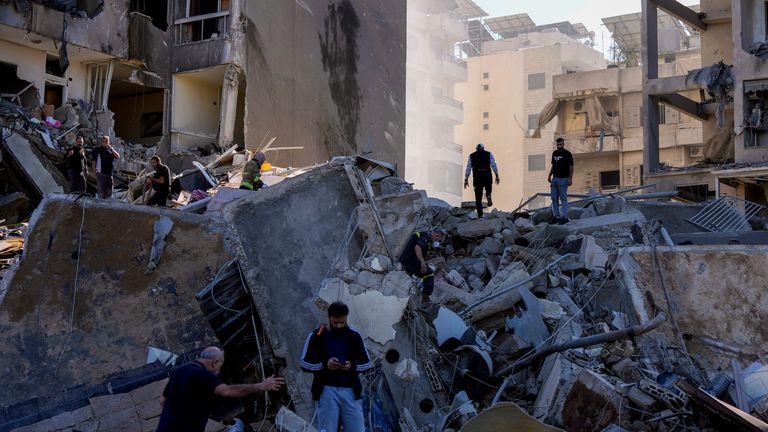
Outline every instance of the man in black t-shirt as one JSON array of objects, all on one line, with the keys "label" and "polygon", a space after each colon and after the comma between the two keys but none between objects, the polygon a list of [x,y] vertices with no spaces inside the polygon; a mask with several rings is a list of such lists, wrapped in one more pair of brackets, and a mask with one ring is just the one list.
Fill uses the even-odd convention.
[{"label": "man in black t-shirt", "polygon": [[92,155],[92,166],[93,172],[96,177],[98,193],[99,198],[106,199],[112,196],[113,181],[112,176],[114,160],[120,159],[120,155],[110,144],[110,138],[106,135],[101,136],[101,145],[93,150]]},{"label": "man in black t-shirt", "polygon": [[150,161],[152,167],[155,171],[153,175],[147,177],[147,183],[150,184],[154,192],[147,202],[147,205],[166,206],[168,197],[170,193],[170,171],[168,167],[163,164],[159,156],[153,156]]},{"label": "man in black t-shirt", "polygon": [[208,347],[202,351],[197,360],[183,365],[173,372],[162,394],[161,403],[163,407],[159,422],[156,432],[204,432],[213,402],[214,395],[225,397],[238,398],[262,391],[277,391],[284,383],[284,379],[272,376],[259,383],[251,384],[238,384],[232,385],[224,384],[217,376],[224,362],[224,352],[216,347]]},{"label": "man in black t-shirt", "polygon": [[70,190],[70,192],[75,193],[85,192],[86,186],[85,179],[87,175],[86,157],[83,148],[84,138],[81,136],[77,136],[74,146],[68,150],[66,158],[67,159],[68,175]]},{"label": "man in black t-shirt", "polygon": [[[574,168],[573,156],[569,151],[564,149],[564,138],[557,138],[556,143],[556,149],[552,154],[551,165],[551,169],[548,176],[548,181],[551,186],[551,195],[553,218],[554,223],[564,224],[568,222],[567,213],[568,209],[567,194],[567,189],[572,183]],[[561,208],[559,203],[562,204]]]}]

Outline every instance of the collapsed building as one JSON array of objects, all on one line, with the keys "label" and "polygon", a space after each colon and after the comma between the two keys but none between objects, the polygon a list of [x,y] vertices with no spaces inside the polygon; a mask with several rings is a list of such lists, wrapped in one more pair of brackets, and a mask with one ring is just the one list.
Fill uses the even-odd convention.
[{"label": "collapsed building", "polygon": [[[661,195],[598,195],[574,203],[567,225],[550,224],[550,209],[528,209],[509,214],[497,210],[480,220],[471,209],[453,208],[398,179],[391,165],[359,157],[339,158],[259,191],[239,196],[225,187],[201,204],[174,210],[68,195],[46,197],[29,222],[22,260],[9,270],[0,305],[2,352],[4,391],[0,393],[0,429],[27,431],[92,430],[155,430],[160,412],[159,398],[169,373],[210,343],[224,347],[228,358],[220,377],[227,382],[254,382],[275,373],[286,378],[287,386],[277,393],[246,398],[218,407],[208,430],[223,430],[234,415],[255,429],[310,430],[314,412],[310,394],[311,376],[298,368],[306,333],[324,321],[327,305],[339,299],[351,306],[349,322],[363,334],[375,367],[363,376],[367,430],[671,430],[675,428],[768,430],[761,332],[753,321],[763,316],[766,260],[765,231],[751,231],[758,221],[733,208],[728,215],[736,228],[726,233],[708,233],[698,226],[706,206],[656,201]],[[429,303],[420,303],[419,282],[401,269],[398,258],[413,231],[445,229],[451,240],[426,258],[436,270],[435,290]]]},{"label": "collapsed building", "polygon": [[123,185],[139,176],[151,154],[163,156],[174,174],[193,168],[192,162],[218,155],[232,147],[265,150],[274,164],[286,167],[306,166],[326,161],[333,155],[359,153],[388,160],[404,169],[405,37],[406,1],[354,3],[346,0],[317,2],[258,2],[206,0],[158,1],[102,0],[85,2],[0,1],[0,95],[4,131],[2,195],[23,191],[34,206],[46,193],[67,191],[64,176],[45,174],[61,149],[73,144],[76,134],[86,135],[86,146],[98,145],[98,135],[107,134],[123,157],[115,169]]}]

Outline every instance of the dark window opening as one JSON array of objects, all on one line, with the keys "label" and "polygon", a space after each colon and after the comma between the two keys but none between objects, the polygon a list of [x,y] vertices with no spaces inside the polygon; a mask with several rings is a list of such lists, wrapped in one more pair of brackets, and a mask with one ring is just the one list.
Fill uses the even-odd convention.
[{"label": "dark window opening", "polygon": [[532,90],[543,89],[546,87],[546,78],[545,73],[535,73],[533,74],[529,74],[527,78],[528,80],[528,90]]},{"label": "dark window opening", "polygon": [[533,130],[537,128],[539,119],[539,114],[532,114],[528,115],[528,128],[529,130]]},{"label": "dark window opening", "polygon": [[46,57],[46,67],[45,72],[46,74],[60,77],[64,77],[65,74],[61,67],[58,57],[48,54]]},{"label": "dark window opening", "polygon": [[620,170],[614,171],[606,171],[600,172],[600,185],[601,189],[614,189],[620,187]]},{"label": "dark window opening", "polygon": [[168,15],[168,4],[167,0],[131,0],[130,9],[131,12],[138,12],[150,17],[154,26],[161,30],[166,31],[168,26],[167,13]]},{"label": "dark window opening", "polygon": [[700,185],[677,186],[676,189],[679,193],[679,197],[687,201],[699,203],[702,202],[706,202],[710,197],[714,199],[715,191],[709,191],[708,184],[698,184]]},{"label": "dark window opening", "polygon": [[0,62],[0,92],[1,98],[22,107],[28,107],[37,106],[39,102],[37,95],[38,91],[32,82],[20,79],[17,74],[17,65]]},{"label": "dark window opening", "polygon": [[63,86],[59,85],[49,84],[47,83],[45,87],[44,98],[44,103],[47,105],[51,105],[55,108],[62,106],[63,102]]},{"label": "dark window opening", "polygon": [[487,91],[489,90],[489,86],[490,85],[486,84],[484,85],[483,86],[483,91]]},{"label": "dark window opening", "polygon": [[194,16],[201,15],[223,11],[229,10],[229,0],[221,0],[221,9],[219,9],[219,0],[189,0],[189,17]]}]

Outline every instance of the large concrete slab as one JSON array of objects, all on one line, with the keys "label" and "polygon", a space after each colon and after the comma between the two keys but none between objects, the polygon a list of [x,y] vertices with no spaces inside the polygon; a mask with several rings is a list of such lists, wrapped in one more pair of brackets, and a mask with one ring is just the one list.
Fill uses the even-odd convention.
[{"label": "large concrete slab", "polygon": [[[165,209],[83,198],[76,201],[72,196],[57,195],[43,201],[34,214],[30,224],[23,257],[0,306],[0,364],[9,366],[0,368],[0,407],[80,386],[88,388],[117,373],[145,366],[149,345],[178,353],[185,353],[216,341],[193,296],[212,279],[221,265],[232,257],[224,245],[225,227],[207,217]],[[150,274],[145,274],[153,238],[154,222],[163,216],[174,221],[156,270]]]},{"label": "large concrete slab", "polygon": [[323,166],[300,176],[289,179],[224,206],[222,210],[223,216],[231,228],[231,237],[240,244],[240,255],[246,279],[275,353],[286,360],[287,364],[284,375],[291,384],[293,401],[299,415],[308,418],[312,417],[310,388],[312,376],[299,370],[298,365],[307,334],[327,319],[313,303],[323,279],[330,275],[337,257],[347,251],[346,259],[356,260],[360,255],[361,247],[351,234],[351,244],[345,246],[344,241],[354,225],[349,223],[358,205],[356,197],[343,166],[338,164]]},{"label": "large concrete slab", "polygon": [[[18,133],[11,133],[2,144],[14,160],[17,167],[24,172],[29,183],[34,186],[36,192],[43,197],[52,193],[64,193],[62,175],[55,176],[55,167],[45,165],[34,151],[30,142]],[[2,129],[3,136],[7,136],[11,132],[7,129]]]},{"label": "large concrete slab", "polygon": [[[714,367],[730,368],[730,359],[738,359],[744,364],[762,356],[768,343],[768,258],[768,246],[721,245],[709,246],[689,246],[657,247],[659,266],[654,265],[653,252],[650,247],[634,247],[623,249],[617,259],[619,279],[631,297],[638,320],[643,323],[649,320],[653,309],[650,298],[657,307],[673,314],[682,334],[689,335],[687,345],[692,354],[700,353]],[[656,331],[664,335],[676,346],[680,340],[674,336],[674,325],[664,325]],[[657,268],[661,269],[671,304],[666,303],[664,290],[659,280]]]}]

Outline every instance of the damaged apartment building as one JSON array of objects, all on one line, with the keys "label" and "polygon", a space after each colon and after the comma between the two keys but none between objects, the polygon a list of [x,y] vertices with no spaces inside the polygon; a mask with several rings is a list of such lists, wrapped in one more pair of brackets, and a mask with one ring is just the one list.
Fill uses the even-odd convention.
[{"label": "damaged apartment building", "polygon": [[[387,160],[404,169],[405,83],[405,2],[374,1],[361,4],[348,0],[312,1],[176,0],[0,1],[0,92],[4,105],[5,127],[29,132],[54,152],[71,145],[77,133],[87,135],[86,146],[98,145],[98,134],[108,134],[123,157],[115,171],[131,181],[146,166],[149,156],[156,154],[166,158],[172,172],[178,173],[193,167],[191,163],[233,148],[266,148],[269,160],[280,167],[302,167],[329,160],[331,156],[358,153]],[[7,188],[3,194],[32,189],[30,200],[38,202],[46,192],[60,192],[68,189],[63,177],[54,175],[45,186]],[[18,167],[27,166],[34,155],[25,153],[21,144],[6,144],[4,150]],[[6,177],[20,177],[14,168],[8,166]],[[39,170],[25,173],[32,179],[48,165],[44,163]],[[16,116],[24,117],[14,125],[9,119]],[[15,143],[19,139],[10,135],[7,140]]]},{"label": "damaged apartment building", "polygon": [[[573,153],[579,168],[574,174],[573,192],[580,193],[598,192],[607,193],[643,185],[643,131],[641,118],[642,94],[642,70],[638,63],[641,49],[641,12],[606,18],[602,21],[612,33],[614,42],[611,52],[614,61],[603,69],[559,75],[552,77],[552,101],[537,114],[531,127],[538,129],[538,134],[554,130],[554,138],[565,138],[567,148]],[[704,161],[701,118],[682,113],[670,106],[662,104],[660,108],[660,160],[664,167],[686,167]],[[695,29],[662,12],[658,15],[660,76],[665,77],[679,75],[701,67],[700,46],[700,35]],[[693,202],[702,202],[712,197],[700,185],[680,183],[675,185],[680,198]],[[690,98],[698,97],[698,90],[689,90],[685,95]]]}]

